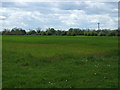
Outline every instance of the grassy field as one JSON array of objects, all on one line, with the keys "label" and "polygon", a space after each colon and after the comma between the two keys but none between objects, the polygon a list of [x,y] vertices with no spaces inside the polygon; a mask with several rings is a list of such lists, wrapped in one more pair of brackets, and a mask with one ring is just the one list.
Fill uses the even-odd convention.
[{"label": "grassy field", "polygon": [[3,69],[3,88],[114,88],[118,87],[118,38],[116,37],[110,37],[78,36],[39,36],[35,35],[37,36],[3,36],[2,38],[3,50],[2,55],[3,53],[3,59],[2,63]]}]

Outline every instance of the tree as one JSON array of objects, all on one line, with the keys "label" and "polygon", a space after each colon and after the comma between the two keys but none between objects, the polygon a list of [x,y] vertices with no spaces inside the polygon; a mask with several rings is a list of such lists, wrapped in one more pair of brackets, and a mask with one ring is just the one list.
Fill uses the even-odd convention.
[{"label": "tree", "polygon": [[28,33],[28,35],[35,35],[36,33],[36,31],[34,30],[30,30]]},{"label": "tree", "polygon": [[45,35],[47,34],[43,31],[41,31],[40,35]]},{"label": "tree", "polygon": [[69,36],[83,35],[86,36],[120,36],[120,30],[116,29],[118,30],[103,29],[104,30],[97,30],[83,29],[82,30],[78,28],[71,28],[67,31],[63,30],[56,30],[53,28],[49,28],[45,30],[47,31],[41,31],[41,28],[37,28],[36,30],[31,30],[27,32],[23,29],[21,28],[15,28],[17,27],[10,29],[12,30],[8,29],[4,29],[2,32],[2,35],[54,35]]},{"label": "tree", "polygon": [[102,31],[98,33],[98,36],[106,36],[105,32],[103,31]]},{"label": "tree", "polygon": [[10,34],[10,30],[9,29],[5,29],[2,31],[2,35],[9,35]]},{"label": "tree", "polygon": [[36,30],[36,34],[39,35],[41,34],[41,28],[37,28]]},{"label": "tree", "polygon": [[46,35],[56,35],[56,30],[53,28],[48,28],[46,31]]},{"label": "tree", "polygon": [[56,31],[56,35],[61,35],[62,31],[58,30]]},{"label": "tree", "polygon": [[110,31],[109,31],[107,35],[108,36],[116,36],[117,32],[114,30]]},{"label": "tree", "polygon": [[21,34],[19,35],[26,35],[26,31],[24,30],[20,30]]}]

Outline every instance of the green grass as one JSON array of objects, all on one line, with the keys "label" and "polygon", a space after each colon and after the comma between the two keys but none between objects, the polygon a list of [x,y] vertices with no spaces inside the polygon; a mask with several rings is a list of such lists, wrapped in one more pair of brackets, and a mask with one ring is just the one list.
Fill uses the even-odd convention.
[{"label": "green grass", "polygon": [[81,36],[3,36],[3,41],[2,39],[3,47],[3,53],[2,51],[3,57],[3,62],[2,60],[3,66],[3,88],[114,88],[118,87],[118,37],[97,37],[91,36],[93,37]]}]

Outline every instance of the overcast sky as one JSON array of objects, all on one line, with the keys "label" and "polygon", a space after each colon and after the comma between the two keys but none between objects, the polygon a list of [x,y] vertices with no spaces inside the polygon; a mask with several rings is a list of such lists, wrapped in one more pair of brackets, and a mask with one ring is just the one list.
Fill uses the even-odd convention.
[{"label": "overcast sky", "polygon": [[118,25],[118,2],[101,2],[95,1],[97,2],[85,1],[77,1],[79,0],[73,1],[66,1],[68,2],[62,1],[56,2],[52,1],[44,2],[38,2],[34,0],[32,1],[34,2],[25,2],[22,0],[18,2],[17,0],[12,0],[12,2],[8,2],[10,1],[8,0],[5,2],[0,2],[0,4],[2,4],[0,8],[0,25],[2,25],[0,28],[1,31],[4,28],[11,28],[9,29],[16,27],[22,28],[27,30],[31,29],[35,29],[39,27],[43,29],[44,30],[47,28],[52,27],[56,29],[62,29],[66,30],[70,28],[93,29],[97,29],[97,23],[99,22],[101,23],[100,26],[103,30],[104,28],[109,29],[117,29]]}]

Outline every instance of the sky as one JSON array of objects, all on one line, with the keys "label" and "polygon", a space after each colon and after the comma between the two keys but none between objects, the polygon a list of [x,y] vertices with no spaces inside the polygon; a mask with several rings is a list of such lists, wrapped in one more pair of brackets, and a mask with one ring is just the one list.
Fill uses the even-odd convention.
[{"label": "sky", "polygon": [[85,1],[81,0],[82,1],[76,0],[66,0],[68,1],[63,0],[59,1],[51,0],[44,1],[32,0],[11,0],[12,1],[8,0],[0,2],[0,30],[2,30],[5,28],[9,29],[17,27],[20,28],[27,30],[33,29],[40,28],[43,30],[44,30],[47,28],[53,28],[58,29],[67,30],[70,28],[92,29],[97,29],[97,25],[98,21],[100,24],[100,28],[103,29],[117,29],[118,27],[118,2],[113,0],[113,1],[110,0],[109,2],[104,0],[105,1],[101,1],[97,0],[93,2],[89,0]]}]

